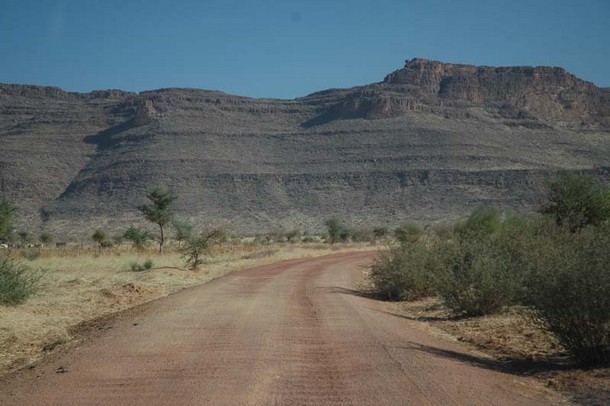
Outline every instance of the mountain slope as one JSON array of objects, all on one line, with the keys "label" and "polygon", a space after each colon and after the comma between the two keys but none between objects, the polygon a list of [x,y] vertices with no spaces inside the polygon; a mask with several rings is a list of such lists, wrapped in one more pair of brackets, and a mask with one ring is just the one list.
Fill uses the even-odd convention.
[{"label": "mountain slope", "polygon": [[165,185],[179,195],[178,213],[201,223],[221,223],[238,232],[298,227],[305,230],[319,229],[325,218],[336,214],[355,226],[383,224],[406,220],[431,221],[460,215],[478,206],[489,204],[528,210],[539,203],[541,183],[555,170],[587,170],[606,180],[610,178],[610,93],[555,67],[479,67],[413,59],[378,83],[350,89],[332,89],[293,100],[253,99],[212,91],[189,89],[164,89],[137,94],[115,91],[74,94],[50,87],[0,85],[0,192],[19,202],[24,227],[44,227],[55,232],[89,234],[92,228],[103,225],[116,230],[140,219],[135,208],[151,185]]}]

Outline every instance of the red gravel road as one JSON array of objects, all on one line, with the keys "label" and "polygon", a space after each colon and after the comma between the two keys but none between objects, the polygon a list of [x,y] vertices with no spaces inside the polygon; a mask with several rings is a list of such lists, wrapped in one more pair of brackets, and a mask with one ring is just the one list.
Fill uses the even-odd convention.
[{"label": "red gravel road", "polygon": [[350,253],[275,264],[237,272],[211,282],[150,303],[134,314],[111,322],[112,327],[53,360],[0,381],[0,404],[5,405],[375,405],[536,405],[561,403],[559,397],[542,389],[533,380],[499,372],[457,343],[431,335],[414,322],[388,313],[384,303],[358,296],[351,289],[375,253]]}]

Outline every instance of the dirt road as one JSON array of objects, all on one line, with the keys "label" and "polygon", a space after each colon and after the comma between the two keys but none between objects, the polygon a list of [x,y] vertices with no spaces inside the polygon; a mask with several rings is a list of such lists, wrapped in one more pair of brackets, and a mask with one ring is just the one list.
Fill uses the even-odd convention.
[{"label": "dirt road", "polygon": [[374,253],[350,253],[276,264],[239,272],[148,304],[133,316],[114,321],[103,333],[52,361],[0,381],[0,403],[4,405],[380,405],[536,405],[560,403],[559,398],[546,392],[531,380],[497,371],[491,362],[470,353],[462,345],[435,336],[416,326],[415,322],[388,313],[384,304],[354,294],[354,283]]}]

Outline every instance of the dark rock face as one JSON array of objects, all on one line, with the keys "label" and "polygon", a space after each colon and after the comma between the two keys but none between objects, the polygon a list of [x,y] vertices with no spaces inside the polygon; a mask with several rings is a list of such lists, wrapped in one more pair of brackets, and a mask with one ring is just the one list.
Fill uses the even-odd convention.
[{"label": "dark rock face", "polygon": [[539,204],[545,176],[557,170],[586,170],[606,181],[610,179],[610,94],[558,68],[534,67],[497,68],[447,64],[415,58],[379,83],[351,89],[331,89],[293,100],[249,99],[219,92],[190,89],[163,89],[135,94],[113,89],[80,94],[41,86],[0,85],[0,194],[15,200],[20,207],[20,227],[42,227],[53,232],[87,235],[98,226],[119,230],[141,219],[135,207],[142,202],[145,191],[156,185],[167,186],[179,195],[178,214],[201,223],[225,224],[233,233],[297,227],[311,231],[321,229],[324,219],[335,214],[354,226],[367,226],[407,221],[434,221],[456,217],[484,204],[528,210]]}]

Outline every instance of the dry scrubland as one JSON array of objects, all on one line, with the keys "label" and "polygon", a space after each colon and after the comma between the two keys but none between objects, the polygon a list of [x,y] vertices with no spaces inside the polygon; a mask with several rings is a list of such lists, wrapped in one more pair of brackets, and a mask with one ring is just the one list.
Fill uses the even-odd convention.
[{"label": "dry scrubland", "polygon": [[371,267],[365,288],[376,297],[395,302],[388,304],[389,312],[398,316],[425,322],[463,342],[472,344],[492,357],[464,357],[459,354],[450,354],[455,358],[481,366],[516,374],[533,375],[542,379],[548,386],[568,392],[577,403],[591,405],[610,405],[610,224],[610,188],[603,187],[585,175],[563,175],[549,183],[547,201],[536,215],[504,213],[491,209],[474,211],[469,217],[452,225],[435,225],[423,230],[414,225],[401,227],[397,236],[399,243],[380,253]]},{"label": "dry scrubland", "polygon": [[[281,244],[262,246],[244,244],[240,245],[227,245],[216,247],[197,272],[184,269],[184,262],[180,254],[171,250],[160,256],[154,248],[144,252],[121,248],[114,248],[102,251],[96,248],[84,249],[45,249],[37,259],[25,260],[27,266],[43,274],[38,291],[24,304],[16,306],[0,306],[0,374],[10,372],[40,359],[47,354],[69,344],[74,339],[76,328],[80,323],[124,310],[167,295],[188,287],[204,283],[233,271],[284,260],[319,256],[336,252],[375,249],[370,245]],[[153,268],[148,271],[135,272],[129,269],[131,261],[141,263],[150,258],[154,262]]]}]

